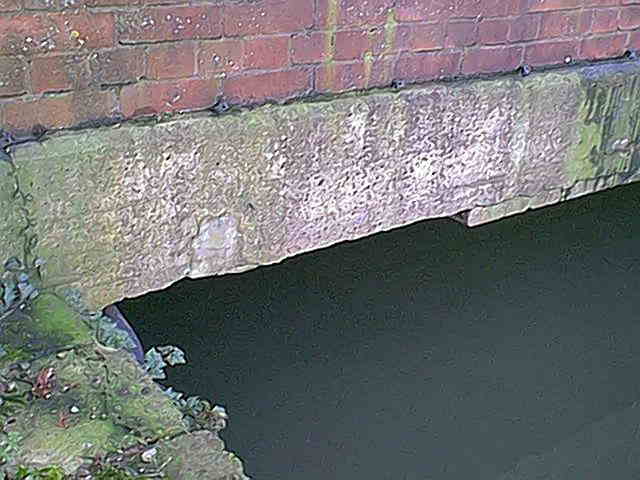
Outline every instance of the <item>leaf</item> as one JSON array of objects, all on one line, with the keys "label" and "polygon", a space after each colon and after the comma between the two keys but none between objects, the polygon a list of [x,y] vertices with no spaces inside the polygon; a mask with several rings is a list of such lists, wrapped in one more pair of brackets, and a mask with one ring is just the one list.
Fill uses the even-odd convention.
[{"label": "leaf", "polygon": [[103,317],[100,326],[100,342],[105,346],[118,349],[123,348],[130,350],[136,349],[136,345],[127,332],[119,328],[115,322],[112,322],[108,317]]},{"label": "leaf", "polygon": [[158,346],[157,349],[162,355],[165,360],[170,366],[174,366],[180,364],[186,364],[186,361],[184,351],[177,347],[172,345],[168,345],[166,346]]},{"label": "leaf", "polygon": [[22,299],[27,299],[31,297],[31,296],[36,290],[30,283],[24,282],[19,282],[17,285],[21,300]]},{"label": "leaf", "polygon": [[8,271],[18,271],[23,269],[23,267],[22,263],[18,258],[14,256],[15,257],[10,257],[4,264],[4,269]]},{"label": "leaf", "polygon": [[180,401],[184,394],[184,393],[178,391],[174,391],[172,387],[168,387],[168,388],[164,390],[164,393],[168,395],[169,397],[175,401]]},{"label": "leaf", "polygon": [[144,367],[153,379],[166,379],[166,374],[164,373],[164,369],[167,365],[163,359],[162,355],[154,348],[152,348],[145,354],[145,358]]},{"label": "leaf", "polygon": [[8,308],[12,306],[17,298],[18,297],[15,291],[16,285],[11,279],[5,282],[3,297],[3,301],[6,307]]},{"label": "leaf", "polygon": [[200,405],[200,400],[199,396],[190,396],[192,397],[188,397],[186,401],[186,406],[190,408],[194,408],[199,405]]},{"label": "leaf", "polygon": [[172,352],[165,358],[167,362],[170,366],[174,366],[180,364],[186,364],[185,354],[182,350],[175,348],[177,349]]},{"label": "leaf", "polygon": [[46,262],[43,258],[39,257],[36,257],[33,261],[33,266],[34,268],[38,268],[46,264]]}]

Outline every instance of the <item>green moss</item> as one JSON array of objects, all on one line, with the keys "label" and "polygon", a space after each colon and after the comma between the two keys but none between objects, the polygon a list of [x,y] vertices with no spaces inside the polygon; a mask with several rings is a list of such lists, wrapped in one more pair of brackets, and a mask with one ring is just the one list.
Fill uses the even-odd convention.
[{"label": "green moss", "polygon": [[113,467],[109,466],[94,476],[95,480],[128,480],[134,478],[124,472]]},{"label": "green moss", "polygon": [[582,84],[584,94],[580,108],[578,128],[578,140],[570,155],[566,170],[568,179],[572,183],[582,180],[626,172],[631,169],[634,158],[634,151],[632,146],[640,141],[640,74],[636,72],[630,75],[615,75],[609,78],[605,77],[585,79]]},{"label": "green moss", "polygon": [[[111,421],[98,419],[73,425],[68,428],[62,428],[57,425],[58,419],[57,415],[46,415],[38,421],[39,433],[30,435],[23,443],[24,450],[35,452],[48,452],[47,457],[48,463],[60,463],[81,453],[90,453],[97,445],[103,451],[115,450],[121,446],[117,436],[118,431]],[[55,445],[55,451],[51,447]]]},{"label": "green moss", "polygon": [[93,333],[90,327],[84,324],[80,319],[80,315],[76,312],[61,298],[51,293],[43,293],[34,300],[31,315],[34,320],[33,328],[42,333],[55,340],[57,345],[84,344],[93,341]]},{"label": "green moss", "polygon": [[63,469],[57,466],[51,466],[39,469],[29,469],[25,467],[20,467],[15,477],[15,480],[65,480],[65,473]]}]

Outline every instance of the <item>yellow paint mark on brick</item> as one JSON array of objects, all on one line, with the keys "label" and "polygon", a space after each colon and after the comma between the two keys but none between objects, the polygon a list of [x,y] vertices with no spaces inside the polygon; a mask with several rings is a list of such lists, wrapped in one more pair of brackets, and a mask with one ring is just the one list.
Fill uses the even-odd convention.
[{"label": "yellow paint mark on brick", "polygon": [[396,36],[397,27],[398,23],[395,17],[395,9],[389,9],[387,16],[387,19],[385,23],[385,47],[382,53],[386,54],[391,51],[392,51],[395,46]]},{"label": "yellow paint mark on brick", "polygon": [[[394,51],[396,46],[396,35],[398,22],[397,22],[395,14],[395,9],[391,7],[388,11],[384,29],[384,47],[382,52],[382,56],[385,56]],[[391,71],[392,62],[386,61],[383,64],[383,74],[385,83],[388,83],[391,79],[392,72]]]},{"label": "yellow paint mark on brick", "polygon": [[324,49],[325,67],[325,83],[324,88],[333,89],[335,85],[335,68],[334,64],[335,50],[335,34],[337,27],[337,22],[340,8],[339,3],[340,0],[328,0],[328,7],[326,23],[327,34],[326,36]]},{"label": "yellow paint mark on brick", "polygon": [[367,51],[364,55],[363,62],[364,60],[364,88],[368,88],[370,83],[371,75],[373,60],[373,54],[371,51]]}]

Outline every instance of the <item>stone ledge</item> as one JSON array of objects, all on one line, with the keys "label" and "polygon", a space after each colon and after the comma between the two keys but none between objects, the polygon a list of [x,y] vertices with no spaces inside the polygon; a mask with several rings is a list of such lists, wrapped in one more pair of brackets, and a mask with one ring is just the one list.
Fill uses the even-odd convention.
[{"label": "stone ledge", "polygon": [[[34,199],[28,204],[38,238],[37,253],[49,260],[45,272],[49,281],[81,288],[94,308],[164,287],[180,279],[236,272],[279,261],[290,256],[430,218],[450,216],[463,212],[470,226],[640,179],[640,62],[630,61],[489,80],[467,81],[341,97],[328,101],[272,106],[215,117],[193,115],[149,125],[129,124],[87,131],[61,133],[40,144],[21,148],[13,154],[20,183]],[[20,245],[20,224],[8,165],[0,165],[0,231],[5,232],[8,246]]]}]

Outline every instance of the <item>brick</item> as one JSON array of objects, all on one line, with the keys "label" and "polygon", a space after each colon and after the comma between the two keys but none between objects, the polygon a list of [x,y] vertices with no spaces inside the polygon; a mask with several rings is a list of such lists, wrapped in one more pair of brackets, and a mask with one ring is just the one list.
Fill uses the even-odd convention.
[{"label": "brick", "polygon": [[46,15],[22,13],[11,17],[0,17],[0,54],[15,55],[28,55],[50,53],[87,48],[105,48],[113,46],[115,41],[115,19],[111,13],[93,13],[82,12],[78,13],[54,13]]},{"label": "brick", "polygon": [[517,42],[531,40],[538,38],[540,29],[541,20],[541,16],[536,14],[537,15],[527,15],[518,17],[512,20],[508,37],[509,42]]},{"label": "brick", "polygon": [[428,24],[407,24],[398,26],[396,33],[396,50],[401,51],[409,51],[416,52],[442,49],[444,45],[444,34],[443,25],[438,23],[432,23]]},{"label": "brick", "polygon": [[289,66],[289,36],[277,36],[275,37],[262,37],[246,40],[243,61],[244,69],[279,69]]},{"label": "brick", "polygon": [[363,62],[350,62],[348,63],[334,63],[320,66],[317,71],[316,80],[316,91],[323,93],[332,92],[337,93],[351,90],[362,89],[366,88],[366,81],[365,66]]},{"label": "brick", "polygon": [[26,72],[27,68],[22,59],[14,57],[0,57],[0,97],[5,96],[19,95],[26,92]]},{"label": "brick", "polygon": [[585,0],[585,6],[589,7],[590,6],[616,6],[620,4],[620,0]]},{"label": "brick", "polygon": [[470,46],[476,44],[478,37],[478,23],[475,21],[463,20],[461,21],[449,22],[446,27],[446,33],[444,46],[447,48],[462,47]]},{"label": "brick", "polygon": [[0,13],[9,12],[13,12],[19,10],[21,7],[19,0],[0,0]]},{"label": "brick", "polygon": [[233,39],[228,40],[205,42],[199,43],[198,62],[198,72],[200,76],[206,77],[210,77],[217,74],[236,72],[243,69],[244,43],[242,40]]},{"label": "brick", "polygon": [[627,34],[622,33],[616,34],[599,37],[595,37],[584,39],[582,42],[581,51],[581,58],[592,60],[602,59],[621,56],[626,51],[627,38]]},{"label": "brick", "polygon": [[544,39],[557,37],[572,36],[576,35],[578,31],[579,19],[579,12],[548,12],[542,18],[541,27],[539,37]]},{"label": "brick", "polygon": [[388,86],[391,82],[391,77],[394,61],[388,57],[375,59],[370,62],[339,62],[330,64],[326,64],[319,66],[316,72],[316,90],[321,93],[337,93],[354,90]]},{"label": "brick", "polygon": [[377,26],[385,24],[388,16],[394,4],[394,0],[370,0],[366,1],[358,0],[338,0],[339,6],[338,25],[343,27],[348,26]]},{"label": "brick", "polygon": [[[525,1],[521,0],[477,0],[482,6],[480,14],[483,18],[500,17],[518,15],[524,12],[523,11],[525,6]],[[461,2],[462,5],[467,2]]]},{"label": "brick", "polygon": [[[86,0],[86,5],[92,7],[99,7],[120,6],[136,6],[140,4],[139,0]],[[148,4],[152,2],[144,2]],[[155,3],[160,3],[159,1]]]},{"label": "brick", "polygon": [[486,19],[479,23],[479,42],[484,45],[494,45],[503,43],[507,43],[510,26],[510,21],[506,19]]},{"label": "brick", "polygon": [[53,56],[34,57],[31,66],[32,93],[55,92],[84,89],[88,87],[90,82],[90,75],[87,63],[87,59],[85,55],[57,55]]},{"label": "brick", "polygon": [[214,104],[220,92],[220,82],[216,79],[179,79],[176,80],[140,82],[122,87],[120,98],[123,115],[127,118],[148,114],[154,114],[168,112],[186,111],[203,109]]},{"label": "brick", "polygon": [[[188,0],[139,0],[137,1],[141,1],[143,5],[167,5],[171,4],[176,5],[189,3]],[[102,0],[105,1],[111,1],[109,0]],[[117,0],[120,1],[125,1],[123,0]]]},{"label": "brick", "polygon": [[573,9],[578,8],[582,6],[582,0],[528,0],[527,7],[527,11],[532,12],[547,11],[560,10]]},{"label": "brick", "polygon": [[127,118],[143,115],[170,112],[178,112],[202,109],[213,105],[220,92],[220,84],[218,79],[208,79],[186,78],[187,79],[168,80],[153,82],[139,82],[132,85],[125,85],[120,92],[120,100],[123,115]]},{"label": "brick", "polygon": [[522,0],[466,0],[458,2],[444,1],[440,2],[450,7],[453,18],[484,18],[503,17],[515,15],[522,13],[524,4]]},{"label": "brick", "polygon": [[196,63],[195,42],[185,41],[187,42],[166,43],[148,48],[148,60],[146,72],[147,78],[156,80],[181,78],[193,76],[196,72]]},{"label": "brick", "polygon": [[97,7],[120,6],[124,5],[129,6],[136,6],[139,4],[139,0],[132,0],[130,1],[124,0],[45,0],[24,0],[24,8],[30,10],[40,10],[49,12],[54,11],[62,11],[66,10],[71,11],[86,7]]},{"label": "brick", "polygon": [[578,28],[578,32],[582,35],[589,33],[591,33],[592,29],[593,20],[594,14],[594,9],[584,9],[579,13]]},{"label": "brick", "polygon": [[620,29],[627,30],[635,29],[640,28],[640,5],[638,6],[629,6],[622,9],[621,8],[619,25]]},{"label": "brick", "polygon": [[49,11],[58,10],[62,10],[66,8],[78,8],[84,6],[85,2],[80,0],[71,2],[69,6],[65,0],[24,0],[24,8],[31,10],[45,10]]},{"label": "brick", "polygon": [[76,50],[80,48],[107,48],[115,46],[115,16],[111,13],[91,13],[84,11],[76,13],[60,13],[47,15],[47,19],[54,22],[60,34],[60,47],[66,50]]},{"label": "brick", "polygon": [[116,118],[118,114],[116,96],[113,91],[104,91],[87,90],[75,92],[41,97],[37,100],[21,101],[12,102],[2,106],[4,123],[7,128],[14,130],[24,130],[29,129],[35,125],[40,124],[48,129],[66,128],[86,122],[109,118]]},{"label": "brick", "polygon": [[396,0],[395,14],[396,20],[400,22],[425,21],[438,21],[450,18],[455,12],[455,4],[449,0],[435,0],[431,1],[419,0]]},{"label": "brick", "polygon": [[[73,114],[73,125],[76,125],[97,120],[121,118],[118,97],[114,90],[85,89],[73,92],[70,96]],[[45,124],[46,120],[44,118],[42,124]],[[52,112],[55,118],[55,111]]]},{"label": "brick", "polygon": [[517,69],[522,63],[523,47],[509,46],[508,47],[486,48],[479,48],[468,51],[465,56],[462,67],[462,74],[486,73],[509,72]]},{"label": "brick", "polygon": [[332,25],[344,28],[383,26],[387,21],[392,13],[394,2],[393,0],[369,0],[365,2],[357,0],[317,0],[318,4],[317,10],[318,10],[316,23],[319,29],[331,29]]},{"label": "brick", "polygon": [[393,68],[395,64],[394,57],[379,57],[367,62],[339,62],[321,65],[316,69],[316,91],[320,93],[336,93],[345,92],[353,90],[361,90],[374,87],[386,87],[391,83],[393,72]]},{"label": "brick", "polygon": [[146,66],[146,51],[141,47],[121,47],[121,48],[110,50],[101,50],[92,54],[89,61],[92,78],[92,84],[97,86],[112,85],[131,83],[139,80],[144,74]]},{"label": "brick", "polygon": [[293,69],[285,71],[254,74],[245,74],[237,76],[231,76],[226,79],[224,85],[224,97],[234,103],[254,104],[270,100],[281,101],[305,95],[311,91],[312,85],[311,71],[306,69]]},{"label": "brick", "polygon": [[459,70],[461,55],[459,52],[437,52],[433,53],[416,53],[404,54],[399,57],[396,63],[393,77],[398,80],[402,80],[410,82],[418,82],[443,78],[451,77],[459,74]]},{"label": "brick", "polygon": [[482,15],[485,11],[485,4],[488,0],[466,0],[461,2],[455,3],[452,2],[453,4],[452,16],[458,18],[476,18]]},{"label": "brick", "polygon": [[222,34],[222,26],[221,7],[209,5],[201,6],[181,6],[146,8],[139,10],[122,11],[118,12],[119,39],[120,43],[143,43],[173,40],[206,39],[220,38]]},{"label": "brick", "polygon": [[[0,118],[7,115],[18,123],[44,115],[35,108],[41,101],[47,111],[59,110],[59,125],[70,126],[103,116],[118,115],[120,108],[129,115],[206,108],[223,92],[235,103],[255,103],[271,100],[281,101],[308,94],[315,84],[318,90],[336,92],[387,85],[393,80],[424,81],[464,74],[510,72],[525,62],[534,66],[564,63],[565,57],[595,60],[620,56],[626,49],[640,49],[640,0],[246,0],[0,0],[0,97],[14,97],[30,93],[47,93],[42,98],[19,102],[17,98],[0,100]],[[278,70],[269,73],[246,70]]]},{"label": "brick", "polygon": [[330,51],[327,47],[328,43],[329,34],[325,32],[314,32],[312,33],[305,33],[294,35],[292,39],[291,56],[292,64],[305,64],[320,63],[329,60],[330,55]]},{"label": "brick", "polygon": [[392,70],[395,62],[392,58],[386,57],[374,59],[370,62],[340,62],[332,64],[327,64],[319,66],[316,72],[316,90],[321,93],[337,93],[355,90],[369,89],[375,87],[386,87],[390,85],[392,78]]},{"label": "brick", "polygon": [[9,17],[0,16],[0,55],[28,55],[59,52],[87,48],[104,48],[113,47],[115,40],[115,19],[112,13],[96,13],[81,12],[77,13],[52,13],[47,15],[24,13]]},{"label": "brick", "polygon": [[[608,33],[615,32],[618,27],[618,19],[619,9],[615,8],[611,8],[607,9],[597,9],[592,12],[591,23],[589,31],[593,33]],[[640,8],[638,8],[638,15],[640,16]],[[638,20],[638,25],[640,25],[640,18]]]},{"label": "brick", "polygon": [[312,1],[299,1],[293,2],[285,0],[264,0],[257,4],[227,4],[224,8],[224,32],[226,36],[245,36],[276,33],[295,33],[312,27],[314,23],[314,6]]},{"label": "brick", "polygon": [[55,49],[61,40],[60,35],[56,30],[55,26],[46,21],[45,17],[41,15],[25,14],[20,14],[13,16],[0,16],[0,55],[28,55],[40,53],[45,53]]},{"label": "brick", "polygon": [[[65,96],[45,97],[38,100],[20,101],[13,102],[2,105],[3,128],[13,131],[25,131],[33,127],[33,125],[40,124],[47,128],[61,128],[68,127],[74,124],[74,119],[72,105],[69,101],[71,94],[65,94]],[[43,112],[51,112],[53,108],[58,114],[54,117]],[[43,117],[48,118],[48,123],[43,123]]]},{"label": "brick", "polygon": [[382,51],[384,42],[384,32],[378,29],[372,32],[365,30],[353,30],[336,32],[335,37],[335,50],[334,59],[340,61],[347,60],[362,59],[367,52],[371,54],[378,54]]},{"label": "brick", "polygon": [[386,56],[375,58],[370,66],[370,70],[367,74],[367,88],[381,88],[390,86],[393,79],[393,76],[397,60],[397,56],[393,55],[394,56]]},{"label": "brick", "polygon": [[569,57],[573,59],[578,57],[579,42],[575,40],[568,40],[566,41],[557,41],[531,44],[526,46],[525,55],[525,63],[534,66],[559,64],[564,63],[566,58]]}]

